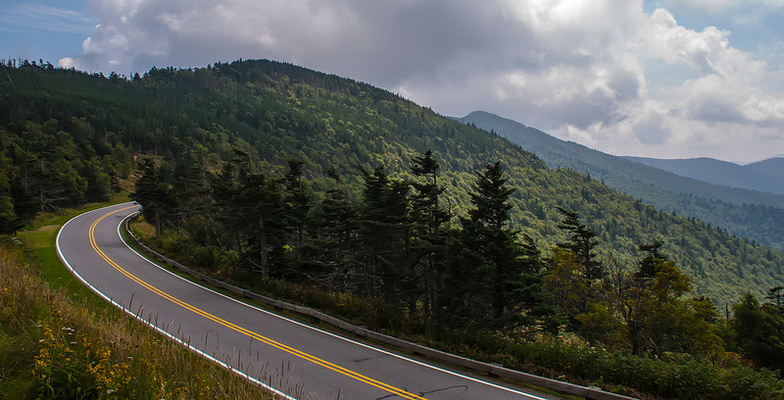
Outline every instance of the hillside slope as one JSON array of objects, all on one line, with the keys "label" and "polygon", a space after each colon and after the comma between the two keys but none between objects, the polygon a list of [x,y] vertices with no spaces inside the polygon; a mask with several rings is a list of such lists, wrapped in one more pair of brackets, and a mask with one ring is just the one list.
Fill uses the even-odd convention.
[{"label": "hillside slope", "polygon": [[474,112],[458,120],[498,134],[536,154],[552,168],[568,168],[591,176],[620,191],[662,210],[685,216],[696,218],[706,223],[724,228],[731,233],[784,251],[784,196],[710,184],[597,151],[576,143],[563,141],[533,128],[486,112]]},{"label": "hillside slope", "polygon": [[771,159],[744,166],[729,162],[708,158],[680,159],[659,159],[640,157],[622,157],[625,159],[657,168],[683,176],[722,186],[746,189],[769,193],[784,194],[784,159]]},{"label": "hillside slope", "polygon": [[[442,163],[443,178],[453,211],[463,214],[469,202],[467,190],[475,180],[475,171],[500,159],[510,176],[509,184],[517,189],[513,199],[513,222],[518,229],[533,236],[544,250],[565,238],[557,226],[560,219],[557,206],[578,212],[601,240],[601,253],[613,253],[631,268],[639,257],[637,245],[658,240],[666,244],[663,249],[692,276],[698,292],[724,303],[734,302],[744,292],[762,293],[784,279],[784,256],[780,253],[733,236],[699,222],[658,211],[591,178],[566,169],[549,169],[541,159],[497,136],[448,119],[390,93],[362,83],[282,63],[255,60],[185,70],[157,69],[131,80],[57,69],[1,67],[9,79],[0,81],[0,132],[4,159],[17,166],[29,159],[50,160],[64,165],[77,165],[86,154],[106,164],[107,174],[118,164],[118,148],[170,158],[174,167],[161,173],[175,176],[195,164],[206,171],[242,152],[265,162],[271,172],[281,173],[288,158],[304,160],[305,170],[317,189],[329,169],[337,166],[349,180],[349,186],[358,190],[361,173],[383,163],[391,173],[406,174],[414,157],[431,148]],[[10,180],[24,182],[26,176],[21,168],[9,169]],[[53,134],[57,145],[43,148],[35,144],[45,142]],[[3,193],[17,206],[19,197],[7,190]],[[74,168],[76,174],[86,174],[89,170]],[[30,180],[32,187],[43,183]]]},{"label": "hillside slope", "polygon": [[782,172],[784,172],[784,156],[779,156],[773,158],[745,165],[744,167],[751,170],[764,174],[771,177],[778,178],[779,180],[784,179],[782,176]]}]

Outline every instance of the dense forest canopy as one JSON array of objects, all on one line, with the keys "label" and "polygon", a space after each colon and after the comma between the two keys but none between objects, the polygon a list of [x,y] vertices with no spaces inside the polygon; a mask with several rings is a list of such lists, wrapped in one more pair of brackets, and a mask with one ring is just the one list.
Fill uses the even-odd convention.
[{"label": "dense forest canopy", "polygon": [[562,218],[558,208],[577,213],[596,236],[598,258],[610,256],[630,269],[635,267],[641,244],[659,242],[666,253],[691,277],[696,292],[723,304],[734,304],[746,291],[762,296],[769,288],[780,285],[783,275],[784,256],[778,252],[737,238],[695,220],[662,212],[613,190],[587,176],[563,169],[548,169],[540,159],[493,134],[454,122],[386,91],[359,82],[282,63],[258,60],[213,65],[194,69],[154,69],[128,79],[113,74],[108,77],[33,63],[0,66],[0,219],[4,231],[15,230],[37,211],[105,198],[118,179],[124,179],[149,156],[165,161],[159,169],[161,179],[171,185],[194,169],[206,172],[223,171],[225,162],[245,156],[265,176],[282,176],[288,169],[288,160],[301,160],[303,174],[318,199],[335,187],[329,171],[336,171],[344,177],[347,197],[359,201],[365,176],[381,165],[393,179],[412,178],[412,160],[431,149],[441,166],[439,183],[444,189],[442,204],[456,219],[469,215],[476,171],[498,161],[506,167],[508,186],[515,189],[509,198],[510,228],[530,237],[546,253],[567,237],[558,225]]}]

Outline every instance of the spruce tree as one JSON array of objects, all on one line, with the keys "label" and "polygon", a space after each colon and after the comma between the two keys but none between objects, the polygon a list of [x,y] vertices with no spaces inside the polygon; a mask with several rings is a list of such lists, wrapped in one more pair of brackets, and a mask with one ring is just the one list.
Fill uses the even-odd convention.
[{"label": "spruce tree", "polygon": [[254,269],[264,277],[273,276],[279,276],[282,271],[273,269],[276,263],[286,250],[284,246],[288,241],[288,235],[286,217],[286,209],[279,181],[275,179],[267,178],[264,174],[246,173],[241,178],[239,190],[234,199],[241,213],[238,217],[245,221],[240,224],[245,240],[243,248],[246,259]]},{"label": "spruce tree", "polygon": [[589,281],[600,279],[604,277],[605,273],[604,267],[596,259],[596,255],[593,250],[598,243],[594,232],[584,224],[580,222],[578,214],[559,207],[557,209],[564,217],[557,227],[569,233],[569,241],[557,244],[561,247],[570,251],[574,254],[577,261],[582,267],[582,273],[584,278]]},{"label": "spruce tree", "polygon": [[334,180],[335,186],[326,192],[326,197],[321,201],[316,210],[314,220],[315,228],[314,237],[308,244],[312,256],[308,257],[309,261],[309,270],[316,281],[320,284],[332,290],[343,291],[355,288],[357,282],[354,258],[355,252],[354,248],[357,230],[357,211],[348,196],[347,189],[337,169],[333,167],[328,171],[328,175]]},{"label": "spruce tree", "polygon": [[[445,269],[446,233],[451,216],[450,212],[443,208],[441,198],[445,190],[438,182],[440,165],[434,156],[432,151],[428,150],[421,156],[415,157],[411,172],[420,179],[411,183],[414,191],[411,197],[412,247],[416,259],[415,270],[416,284],[421,292],[425,314],[432,317],[436,308],[435,304],[440,295],[443,284],[442,276]],[[416,299],[411,298],[411,303],[415,303]]]},{"label": "spruce tree", "polygon": [[420,231],[420,236],[437,236],[451,217],[450,213],[441,206],[441,197],[445,190],[444,187],[438,184],[438,180],[440,165],[434,157],[432,150],[428,150],[422,156],[413,158],[414,164],[411,169],[413,174],[418,177],[424,178],[424,181],[411,182],[415,192],[412,197],[412,216],[416,223]]},{"label": "spruce tree", "polygon": [[161,234],[165,223],[171,220],[174,212],[177,208],[176,200],[170,187],[162,178],[158,167],[153,159],[146,159],[145,162],[142,175],[136,184],[134,193],[131,194],[131,198],[142,205],[144,217],[156,227],[156,235]]},{"label": "spruce tree", "polygon": [[241,264],[264,277],[280,276],[282,271],[278,268],[280,259],[286,250],[283,246],[289,242],[286,221],[286,210],[280,179],[270,178],[261,173],[256,172],[256,164],[247,153],[236,151],[235,158],[225,164],[222,172],[213,184],[217,209],[221,213],[220,221],[223,225],[232,229],[224,234],[230,235],[234,248],[240,255]]},{"label": "spruce tree", "polygon": [[304,170],[304,162],[296,159],[292,159],[288,161],[289,170],[285,177],[286,185],[286,190],[284,196],[288,210],[286,214],[288,227],[292,232],[293,246],[298,247],[304,244],[305,240],[307,223],[311,205],[311,197],[306,188],[305,182],[303,178]]},{"label": "spruce tree", "polygon": [[390,303],[399,304],[403,298],[403,291],[410,276],[408,269],[408,258],[410,254],[409,242],[408,207],[408,183],[399,180],[391,179],[387,174],[384,167],[379,166],[371,173],[364,174],[363,202],[360,207],[359,254],[363,277],[362,292],[366,295],[376,296],[381,295]]},{"label": "spruce tree", "polygon": [[508,199],[515,190],[506,185],[507,180],[500,161],[486,166],[482,172],[478,173],[471,197],[473,207],[462,221],[463,227],[463,245],[477,255],[481,263],[464,279],[470,279],[475,288],[467,293],[475,297],[471,300],[476,302],[474,309],[480,313],[477,317],[485,320],[497,328],[510,327],[520,323],[522,314],[539,307],[544,297],[541,292],[541,281],[538,272],[537,252],[532,242],[527,242],[528,249],[524,249],[517,241],[518,232],[508,228],[509,214],[511,207]]}]

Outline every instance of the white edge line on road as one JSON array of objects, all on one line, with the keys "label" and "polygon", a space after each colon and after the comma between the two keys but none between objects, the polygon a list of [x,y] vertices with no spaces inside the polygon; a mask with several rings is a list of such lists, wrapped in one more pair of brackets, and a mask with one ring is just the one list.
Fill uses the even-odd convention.
[{"label": "white edge line on road", "polygon": [[121,241],[133,252],[153,266],[177,278],[197,287],[215,294],[252,309],[286,321],[291,323],[326,335],[387,355],[422,366],[447,374],[523,396],[533,400],[548,400],[548,399],[540,397],[497,384],[449,370],[413,359],[379,348],[338,335],[265,310],[201,285],[174,273],[152,261],[132,248],[123,238],[120,230],[124,222],[135,214],[130,214],[123,219],[117,228],[117,233]]},{"label": "white edge line on road", "polygon": [[[93,212],[104,210],[113,206],[109,206],[87,212],[74,217],[65,223],[58,232],[56,239],[56,250],[59,258],[74,276],[91,290],[113,305],[154,330],[200,356],[216,363],[225,369],[240,376],[245,379],[288,400],[297,400],[297,399],[272,387],[242,371],[237,369],[218,359],[212,356],[161,328],[117,302],[103,293],[82,277],[73,267],[63,255],[60,246],[60,235],[69,223],[78,218]],[[120,234],[120,239],[130,248],[125,242]],[[122,220],[121,225],[129,216]],[[151,262],[143,257],[147,262]],[[133,251],[138,255],[137,251]]]}]

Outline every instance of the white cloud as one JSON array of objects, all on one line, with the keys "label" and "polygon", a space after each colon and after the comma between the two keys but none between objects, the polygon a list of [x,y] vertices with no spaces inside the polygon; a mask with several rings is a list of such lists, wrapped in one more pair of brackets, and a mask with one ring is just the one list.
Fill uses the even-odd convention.
[{"label": "white cloud", "polygon": [[[732,47],[731,32],[710,26],[698,31],[681,26],[671,12],[662,8],[646,14],[641,0],[490,0],[478,3],[472,0],[345,0],[326,2],[311,0],[168,0],[94,0],[93,9],[100,24],[83,43],[83,53],[60,62],[94,71],[141,72],[153,66],[196,66],[242,58],[274,58],[384,86],[445,114],[460,115],[478,109],[495,112],[573,140],[616,153],[661,156],[707,155],[731,159],[756,159],[784,151],[784,142],[776,131],[784,126],[784,74],[771,68],[762,57]],[[738,6],[740,1],[711,1],[718,11]],[[781,7],[784,0],[756,0],[767,7]],[[733,143],[742,136],[744,144]]]},{"label": "white cloud", "polygon": [[65,58],[61,58],[58,62],[59,67],[64,68],[74,68],[78,67],[76,62],[73,58],[69,57],[63,57]]}]

